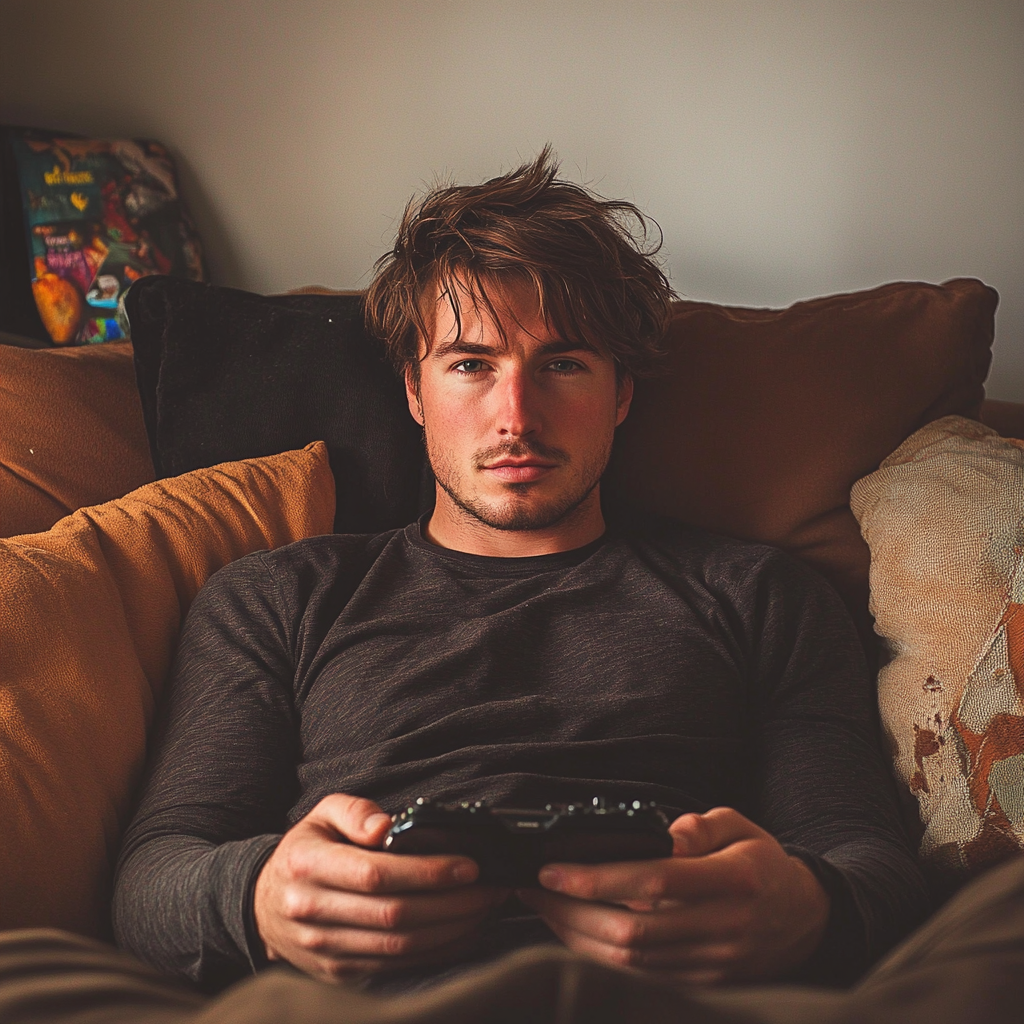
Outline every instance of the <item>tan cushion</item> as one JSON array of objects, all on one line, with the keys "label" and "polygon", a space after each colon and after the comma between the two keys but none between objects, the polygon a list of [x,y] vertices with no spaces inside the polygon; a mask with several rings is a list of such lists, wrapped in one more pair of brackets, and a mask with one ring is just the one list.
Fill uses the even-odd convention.
[{"label": "tan cushion", "polygon": [[0,540],[0,825],[0,927],[55,926],[97,936],[105,933],[112,866],[144,759],[146,736],[183,617],[198,589],[212,572],[242,555],[330,531],[334,509],[334,483],[322,442],[303,450],[213,467],[147,485],[122,498],[74,513],[44,533]]},{"label": "tan cushion", "polygon": [[621,429],[608,487],[631,504],[715,531],[783,546],[824,573],[866,623],[868,552],[848,507],[849,489],[920,425],[949,413],[977,416],[990,359],[997,294],[976,280],[954,280],[941,286],[899,282],[859,293],[818,298],[782,310],[738,309],[697,302],[679,302],[669,337],[670,355],[666,377],[638,382],[631,411]]},{"label": "tan cushion", "polygon": [[0,345],[0,537],[49,529],[58,519],[79,508],[121,496],[153,479],[154,475],[135,380],[131,344],[122,342],[65,349],[35,350]]},{"label": "tan cushion", "polygon": [[852,506],[871,551],[871,606],[892,658],[878,675],[881,718],[893,750],[896,775],[908,798],[916,798],[923,830],[921,854],[938,875],[959,879],[1024,848],[1024,441],[1003,439],[979,422],[948,416],[913,434],[873,473],[853,487]]}]

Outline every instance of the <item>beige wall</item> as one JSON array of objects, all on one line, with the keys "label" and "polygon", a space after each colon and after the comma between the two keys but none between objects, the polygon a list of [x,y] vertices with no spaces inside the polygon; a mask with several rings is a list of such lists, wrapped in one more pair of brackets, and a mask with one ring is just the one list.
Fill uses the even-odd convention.
[{"label": "beige wall", "polygon": [[957,275],[979,276],[1002,292],[991,396],[1024,401],[1024,2],[1004,2],[816,2],[476,0],[317,2],[313,0],[164,0],[0,0],[0,119],[96,134],[157,136],[173,148],[218,281],[267,292],[314,281],[340,287],[362,286],[408,195],[441,171],[467,182],[495,174],[553,143],[567,175],[638,203],[661,223],[672,281],[687,296],[751,305],[783,305],[802,297],[908,278],[938,281]]}]

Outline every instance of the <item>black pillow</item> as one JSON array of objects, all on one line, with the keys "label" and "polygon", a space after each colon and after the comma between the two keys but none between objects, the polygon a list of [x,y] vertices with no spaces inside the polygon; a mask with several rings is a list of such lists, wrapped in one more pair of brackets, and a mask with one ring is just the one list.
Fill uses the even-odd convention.
[{"label": "black pillow", "polygon": [[336,532],[377,532],[407,524],[419,514],[421,489],[433,490],[423,475],[425,461],[420,429],[408,412],[403,384],[386,360],[382,344],[365,333],[360,295],[265,296],[163,276],[143,277],[123,297],[146,427],[157,476],[170,476],[225,461],[261,456],[301,447],[315,440],[326,441],[337,490]]}]

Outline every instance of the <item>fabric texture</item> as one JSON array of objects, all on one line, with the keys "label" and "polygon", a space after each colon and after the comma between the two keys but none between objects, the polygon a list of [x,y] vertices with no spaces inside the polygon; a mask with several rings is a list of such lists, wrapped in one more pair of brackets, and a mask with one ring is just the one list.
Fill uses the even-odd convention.
[{"label": "fabric texture", "polygon": [[851,503],[871,552],[871,608],[891,658],[879,675],[879,706],[893,752],[895,773],[907,794],[916,800],[923,829],[920,855],[939,877],[955,882],[1024,848],[1024,441],[1003,439],[979,422],[948,416],[913,434],[873,473],[854,485]]},{"label": "fabric texture", "polygon": [[[928,904],[924,885],[904,838],[874,719],[873,697],[856,637],[839,598],[820,578],[779,551],[671,528],[614,536],[571,552],[528,558],[493,558],[446,550],[426,541],[417,523],[395,534],[319,537],[237,562],[210,579],[184,626],[140,809],[125,837],[113,909],[118,939],[150,962],[215,988],[253,969],[261,955],[247,931],[247,908],[255,878],[282,833],[334,791],[369,797],[394,814],[418,796],[528,806],[591,800],[656,800],[670,816],[727,804],[750,816],[808,863],[832,898],[833,914],[816,974],[819,980],[851,979],[922,918]],[[500,919],[483,933],[479,950],[492,955],[524,941],[519,924]]]},{"label": "fabric texture", "polygon": [[131,345],[125,342],[68,349],[33,350],[0,345],[0,537],[44,531],[72,511],[117,498],[153,480],[153,472],[134,375]]},{"label": "fabric texture", "polygon": [[1024,995],[1024,857],[1018,857],[969,884],[928,922],[848,992],[784,985],[684,989],[652,976],[603,967],[555,946],[529,948],[425,992],[385,998],[313,979],[281,966],[242,982],[215,999],[206,999],[101,943],[54,930],[20,930],[0,934],[0,1018],[7,1024],[282,1024],[632,1024],[964,1024],[970,1020],[995,1024],[1018,1020]]},{"label": "fabric texture", "polygon": [[328,531],[333,517],[333,483],[322,443],[302,451],[226,465],[145,486],[123,498],[73,513],[47,532],[0,540],[0,822],[0,929],[31,925],[64,927],[92,936],[107,934],[111,871],[144,758],[146,738],[183,617],[200,586],[212,572],[242,555]]},{"label": "fabric texture", "polygon": [[900,282],[857,293],[816,298],[781,310],[739,309],[698,302],[678,302],[668,338],[667,374],[657,379],[638,381],[630,413],[618,432],[615,456],[603,490],[623,503],[735,537],[777,544],[813,566],[837,587],[866,637],[869,553],[848,506],[850,486],[871,471],[915,429],[946,414],[977,416],[990,359],[997,293],[976,280],[961,279],[940,285]]},{"label": "fabric texture", "polygon": [[423,457],[420,430],[408,413],[403,385],[385,360],[383,347],[365,334],[359,295],[298,295],[267,297],[164,277],[151,277],[134,284],[124,299],[133,342],[143,411],[157,476],[173,475],[226,460],[266,455],[322,439],[326,442],[337,486],[335,529],[339,532],[372,532],[403,526],[416,517]]}]

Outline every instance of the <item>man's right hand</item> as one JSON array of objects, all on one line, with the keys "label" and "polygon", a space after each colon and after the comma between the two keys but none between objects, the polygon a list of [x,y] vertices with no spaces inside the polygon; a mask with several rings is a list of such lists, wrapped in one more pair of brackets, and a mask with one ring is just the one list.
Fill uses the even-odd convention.
[{"label": "man's right hand", "polygon": [[466,857],[401,855],[382,852],[380,848],[392,819],[370,800],[337,793],[323,799],[286,833],[258,876],[254,897],[255,923],[270,960],[284,960],[314,976],[330,981],[349,975],[393,970],[455,957],[471,944],[475,931],[490,910],[505,900],[508,891],[473,884],[479,872],[476,864]]}]

